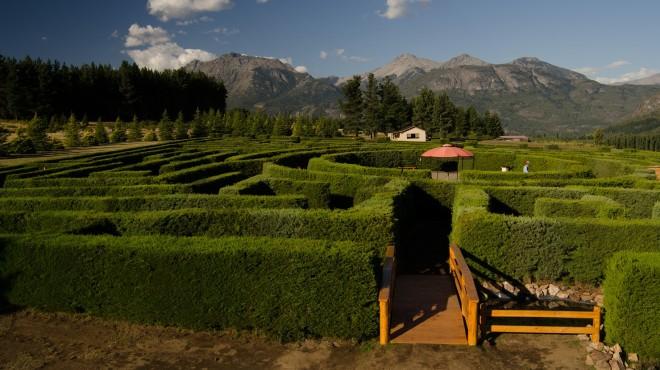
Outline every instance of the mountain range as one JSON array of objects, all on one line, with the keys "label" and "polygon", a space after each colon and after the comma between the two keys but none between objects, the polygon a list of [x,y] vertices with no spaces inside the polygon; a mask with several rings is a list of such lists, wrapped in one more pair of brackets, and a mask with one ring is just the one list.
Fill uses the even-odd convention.
[{"label": "mountain range", "polygon": [[[440,62],[403,53],[386,65],[371,71],[378,80],[389,76],[407,98],[417,95],[424,86],[436,92],[446,92],[457,105],[473,105],[480,111],[490,110],[499,113],[507,132],[533,135],[558,133],[578,135],[591,132],[598,127],[605,127],[630,119],[649,99],[660,94],[660,85],[646,79],[638,84],[606,85],[596,82],[577,72],[550,64],[535,58],[526,57],[502,64],[492,64],[466,54],[462,54],[447,61]],[[315,78],[277,59],[249,56],[242,54],[230,53],[208,62],[193,62],[185,68],[190,71],[199,71],[223,81],[228,90],[228,107],[260,108],[270,112],[294,112],[338,114],[338,101],[341,97],[340,85],[349,79],[345,77]]]}]

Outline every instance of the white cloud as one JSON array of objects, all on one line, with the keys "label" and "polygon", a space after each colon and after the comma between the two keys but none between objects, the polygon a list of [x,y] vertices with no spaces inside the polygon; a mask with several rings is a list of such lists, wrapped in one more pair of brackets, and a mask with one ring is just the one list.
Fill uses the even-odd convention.
[{"label": "white cloud", "polygon": [[[342,48],[335,49],[336,54],[341,60],[361,63],[369,61],[367,60],[369,59],[363,57],[357,56],[351,56],[346,54],[346,50]],[[321,59],[325,59],[329,56],[328,55],[325,51],[321,51]]]},{"label": "white cloud", "polygon": [[349,56],[348,59],[350,61],[361,63],[367,62],[368,60],[368,59],[363,57],[357,56]]},{"label": "white cloud", "polygon": [[336,49],[336,51],[337,55],[341,56],[344,55],[345,51],[345,49]]},{"label": "white cloud", "polygon": [[408,13],[409,5],[415,3],[420,3],[425,5],[431,2],[428,0],[387,0],[386,3],[387,7],[385,11],[380,11],[376,12],[382,17],[389,19],[396,19],[400,18],[404,16]]},{"label": "white cloud", "polygon": [[306,66],[297,66],[294,68],[296,72],[303,73],[308,73],[308,70]]},{"label": "white cloud", "polygon": [[136,47],[144,45],[154,45],[169,42],[170,37],[166,30],[160,27],[154,27],[148,24],[146,27],[142,27],[137,24],[132,24],[129,28],[125,43],[125,47]]},{"label": "white cloud", "polygon": [[230,29],[225,27],[218,27],[206,32],[207,33],[211,33],[220,34],[225,36],[229,36],[237,34],[240,32],[239,30],[234,28]]},{"label": "white cloud", "polygon": [[617,60],[605,66],[597,67],[584,67],[573,69],[577,72],[588,76],[593,77],[602,72],[608,70],[617,69],[624,66],[631,64],[629,61],[623,60]]},{"label": "white cloud", "polygon": [[601,83],[606,84],[617,84],[624,83],[648,77],[660,72],[660,71],[655,70],[643,67],[638,70],[626,73],[616,77],[595,77],[595,80]]},{"label": "white cloud", "polygon": [[129,48],[144,46],[144,48],[138,49],[132,49],[125,51],[140,67],[145,67],[156,70],[177,69],[182,67],[195,60],[206,61],[215,59],[216,55],[201,49],[186,49],[173,42],[167,32],[162,28],[149,25],[142,27],[137,24],[134,24],[129,27],[129,32],[126,38],[125,46]]},{"label": "white cloud", "polygon": [[285,64],[293,65],[293,62],[292,57],[287,57],[285,58],[278,58],[279,61]]},{"label": "white cloud", "polygon": [[212,17],[206,16],[202,16],[198,18],[189,19],[185,20],[176,21],[176,25],[179,26],[187,26],[195,24],[202,23],[210,22],[214,20]]},{"label": "white cloud", "polygon": [[43,41],[47,41],[48,39],[48,37],[46,36],[42,36],[41,39]]},{"label": "white cloud", "polygon": [[211,12],[216,12],[231,8],[233,5],[233,0],[148,0],[147,6],[149,13],[157,17],[163,21],[168,21],[172,19],[184,19],[189,18],[198,13]]},{"label": "white cloud", "polygon": [[110,35],[109,37],[112,38],[119,38],[119,32],[116,28]]},{"label": "white cloud", "polygon": [[264,4],[270,1],[268,0],[257,0],[257,3],[262,4]]},{"label": "white cloud", "polygon": [[324,60],[327,59],[328,55],[328,53],[327,52],[322,50],[321,52],[320,50],[320,59]]}]

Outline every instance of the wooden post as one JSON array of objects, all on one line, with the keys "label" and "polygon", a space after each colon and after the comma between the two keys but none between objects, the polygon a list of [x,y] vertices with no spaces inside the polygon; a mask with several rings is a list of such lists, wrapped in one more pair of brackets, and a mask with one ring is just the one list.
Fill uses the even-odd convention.
[{"label": "wooden post", "polygon": [[600,342],[600,331],[601,315],[601,311],[600,307],[596,305],[593,310],[593,315],[594,315],[593,319],[592,328],[593,331],[591,337],[593,343],[596,343]]},{"label": "wooden post", "polygon": [[470,300],[469,303],[467,322],[467,337],[468,345],[473,346],[477,345],[478,333],[478,301]]},{"label": "wooden post", "polygon": [[381,301],[379,307],[380,305],[380,344],[385,345],[389,343],[389,306],[388,302]]}]

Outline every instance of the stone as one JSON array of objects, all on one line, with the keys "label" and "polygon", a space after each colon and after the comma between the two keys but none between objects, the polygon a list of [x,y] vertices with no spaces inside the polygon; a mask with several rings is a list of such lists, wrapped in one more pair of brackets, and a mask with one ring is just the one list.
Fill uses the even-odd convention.
[{"label": "stone", "polygon": [[629,353],[627,356],[628,361],[633,362],[637,362],[639,361],[639,357],[638,357],[637,353]]},{"label": "stone", "polygon": [[613,359],[608,362],[611,370],[625,370],[625,367],[623,363],[614,359]]},{"label": "stone", "polygon": [[592,356],[587,355],[585,360],[585,364],[588,366],[593,366],[594,364],[594,362],[592,358],[590,357]]},{"label": "stone", "polygon": [[599,306],[602,306],[604,302],[604,295],[600,294],[596,294],[598,295],[595,295],[594,300]]},{"label": "stone", "polygon": [[569,295],[567,292],[563,291],[560,292],[556,294],[557,298],[562,299],[566,299],[570,296]]},{"label": "stone", "polygon": [[599,360],[594,363],[594,367],[598,370],[610,370],[611,368],[608,361],[604,360]]},{"label": "stone", "polygon": [[515,293],[516,289],[514,286],[507,281],[504,281],[502,285],[505,290],[511,293]]},{"label": "stone", "polygon": [[613,358],[612,357],[610,354],[598,351],[594,351],[589,354],[594,361],[595,362],[602,360],[607,361],[608,361]]},{"label": "stone", "polygon": [[589,336],[585,334],[581,334],[577,335],[578,339],[582,341],[587,341],[589,340]]},{"label": "stone", "polygon": [[622,348],[621,347],[618,343],[616,344],[612,347],[613,352],[616,353],[620,353],[622,352]]},{"label": "stone", "polygon": [[550,284],[548,287],[548,293],[553,296],[555,296],[560,292],[560,288],[553,284]]},{"label": "stone", "polygon": [[591,295],[589,294],[583,294],[580,296],[580,300],[583,301],[591,301]]}]

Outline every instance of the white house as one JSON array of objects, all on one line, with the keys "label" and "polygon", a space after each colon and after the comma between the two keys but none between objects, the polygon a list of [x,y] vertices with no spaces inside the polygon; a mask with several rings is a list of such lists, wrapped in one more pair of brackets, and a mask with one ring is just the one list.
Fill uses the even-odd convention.
[{"label": "white house", "polygon": [[425,130],[415,126],[411,126],[401,130],[393,132],[388,134],[388,138],[392,141],[397,141],[420,142],[427,142],[427,135]]}]

